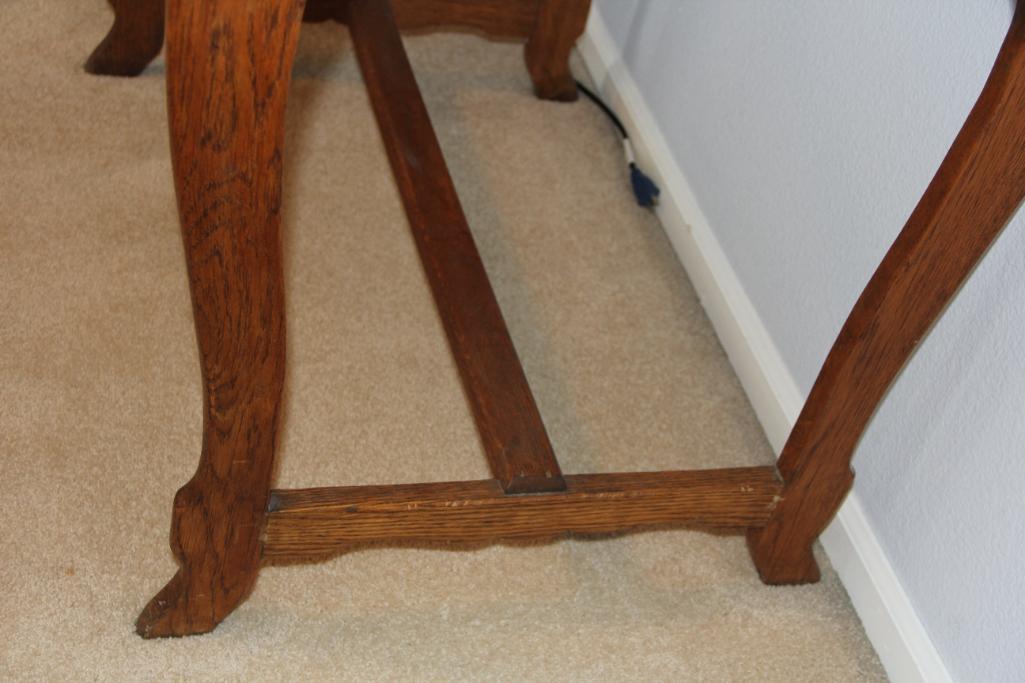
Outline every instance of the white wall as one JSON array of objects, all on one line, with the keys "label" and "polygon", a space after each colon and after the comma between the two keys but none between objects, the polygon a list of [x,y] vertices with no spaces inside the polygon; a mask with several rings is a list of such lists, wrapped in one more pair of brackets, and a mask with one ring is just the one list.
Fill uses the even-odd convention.
[{"label": "white wall", "polygon": [[[804,0],[596,0],[595,4],[717,240],[802,396],[806,394],[850,307],[920,197],[982,88],[1013,13],[1013,0]],[[1025,212],[1015,218],[924,343],[877,414],[855,456],[856,491],[874,532],[912,605],[954,679],[966,681],[1025,681],[1025,550],[1025,286]]]}]

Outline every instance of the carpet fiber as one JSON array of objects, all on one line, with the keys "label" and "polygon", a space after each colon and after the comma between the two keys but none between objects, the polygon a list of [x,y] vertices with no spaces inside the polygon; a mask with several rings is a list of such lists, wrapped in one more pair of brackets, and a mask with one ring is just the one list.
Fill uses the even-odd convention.
[{"label": "carpet fiber", "polygon": [[[0,26],[0,51],[5,73],[0,112],[0,471],[5,497],[0,523],[0,678],[47,680],[205,679],[210,680],[666,680],[847,681],[885,678],[843,589],[822,555],[824,579],[816,586],[774,589],[760,584],[741,538],[670,530],[603,540],[464,551],[385,549],[359,551],[319,565],[266,568],[252,596],[211,635],[145,642],[132,633],[136,613],[176,570],[167,544],[172,494],[192,474],[200,449],[201,400],[197,354],[170,172],[162,60],[136,80],[90,77],[80,67],[111,21],[104,2],[7,1]],[[462,34],[409,37],[407,44],[482,254],[563,468],[572,473],[768,464],[773,455],[680,265],[653,215],[633,205],[616,135],[592,103],[545,103],[532,98],[520,47]],[[402,212],[344,28],[304,26],[288,115],[285,219],[289,340],[288,390],[277,480],[280,487],[477,479],[489,474]]]}]

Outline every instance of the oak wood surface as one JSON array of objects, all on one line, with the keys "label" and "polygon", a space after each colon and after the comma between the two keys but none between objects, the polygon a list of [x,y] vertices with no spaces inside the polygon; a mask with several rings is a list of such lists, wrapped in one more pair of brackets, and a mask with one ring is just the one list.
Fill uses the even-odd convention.
[{"label": "oak wood surface", "polygon": [[348,22],[360,65],[407,216],[492,472],[508,493],[562,490],[565,486],[555,455],[470,231],[387,1],[381,0],[352,0],[348,5]]},{"label": "oak wood surface", "polygon": [[[528,39],[524,53],[537,96],[546,99],[570,101],[576,98],[576,86],[569,69],[569,53],[583,31],[591,0],[390,0],[396,23],[401,30],[414,31],[444,28],[462,28],[480,32],[491,37]],[[115,21],[111,30],[86,63],[86,70],[97,75],[137,76],[159,53],[163,43],[164,17],[164,0],[109,0],[115,11]],[[303,20],[314,22],[332,20],[347,24],[348,0],[307,0]]]},{"label": "oak wood surface", "polygon": [[[753,561],[766,583],[800,583],[819,579],[811,547],[852,486],[851,456],[869,420],[914,349],[1025,197],[1025,10],[1019,2],[1011,28],[980,98],[932,182],[845,322],[777,465],[773,468],[562,476],[468,228],[397,30],[458,25],[500,36],[527,37],[526,62],[539,97],[575,98],[567,56],[586,19],[589,0],[394,0],[395,15],[384,0],[309,0],[306,19],[336,18],[348,24],[418,248],[496,481],[269,491],[284,374],[284,315],[280,233],[283,115],[303,0],[167,0],[168,102],[175,177],[204,384],[204,446],[196,474],[175,496],[170,544],[181,569],[140,615],[137,628],[146,637],[208,632],[248,595],[261,562],[321,557],[364,544],[413,542],[484,543],[623,531],[670,525],[746,529]],[[133,76],[160,51],[164,25],[162,0],[111,0],[116,21],[86,66],[91,72]]]},{"label": "oak wood surface", "polygon": [[569,535],[614,533],[669,526],[741,530],[764,523],[777,501],[781,485],[772,466],[715,470],[583,475],[567,475],[565,492],[507,496],[496,480],[386,486],[367,486],[273,491],[271,499],[264,543],[264,558],[268,561],[290,561],[322,557],[363,545],[387,543],[433,543],[476,544],[529,539],[552,539]]},{"label": "oak wood surface", "polygon": [[851,312],[827,358],[777,464],[786,483],[784,499],[765,528],[750,531],[748,538],[752,556],[762,578],[769,583],[798,583],[818,580],[819,572],[811,553],[811,545],[838,509],[854,480],[850,465],[855,447],[887,390],[926,333],[1025,198],[1025,3],[1019,3],[1007,36],[983,91],[936,175]]},{"label": "oak wood surface", "polygon": [[302,11],[302,0],[168,0],[167,84],[173,167],[201,364],[204,416],[202,450],[196,474],[175,496],[170,545],[181,569],[140,614],[136,630],[145,637],[193,634],[211,630],[249,594],[260,564],[260,538],[269,492],[285,368],[285,331],[281,243],[282,155],[285,104]]}]

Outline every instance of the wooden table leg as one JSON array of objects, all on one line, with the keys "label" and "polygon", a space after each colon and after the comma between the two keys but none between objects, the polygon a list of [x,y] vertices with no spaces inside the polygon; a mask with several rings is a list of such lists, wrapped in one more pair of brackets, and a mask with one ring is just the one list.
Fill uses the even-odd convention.
[{"label": "wooden table leg", "polygon": [[924,336],[1025,197],[1025,2],[1019,2],[1012,25],[982,94],[929,187],[853,309],[828,356],[777,464],[785,483],[781,501],[765,527],[748,532],[749,548],[762,579],[768,583],[802,583],[816,581],[820,575],[810,548],[837,511],[854,479],[849,465],[857,443],[885,393]]},{"label": "wooden table leg", "polygon": [[115,14],[115,21],[109,33],[94,51],[85,64],[85,71],[98,75],[137,76],[160,52],[164,39],[164,0],[109,0]]},{"label": "wooden table leg", "polygon": [[302,0],[168,0],[167,83],[174,172],[200,355],[204,395],[204,426],[202,452],[196,474],[175,496],[170,545],[182,568],[140,615],[136,627],[143,637],[177,636],[210,631],[246,597],[254,584],[260,561],[260,535],[266,516],[285,368],[285,329],[281,241],[282,159],[284,110],[303,6]]},{"label": "wooden table leg", "polygon": [[577,88],[569,67],[570,54],[577,40],[584,31],[591,4],[590,0],[539,0],[536,23],[525,49],[525,56],[528,69],[534,84],[535,93],[539,98],[563,101],[572,101],[577,99]]}]

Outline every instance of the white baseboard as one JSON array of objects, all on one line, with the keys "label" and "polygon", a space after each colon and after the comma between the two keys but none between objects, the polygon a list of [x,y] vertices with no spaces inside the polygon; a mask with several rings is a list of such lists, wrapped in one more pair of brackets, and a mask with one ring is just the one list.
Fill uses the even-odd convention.
[{"label": "white baseboard", "polygon": [[917,615],[865,516],[856,492],[852,492],[831,525],[823,532],[820,541],[851,599],[870,639],[891,680],[901,682],[951,683],[952,679]]},{"label": "white baseboard", "polygon": [[[596,87],[627,127],[640,165],[663,189],[657,213],[692,282],[773,448],[779,453],[805,401],[703,213],[683,171],[676,162],[656,122],[607,29],[598,9],[594,7],[578,49]],[[947,683],[950,677],[864,515],[855,490],[849,497],[820,540],[846,589],[870,639],[892,681]]]},{"label": "white baseboard", "polygon": [[621,118],[629,131],[639,166],[653,176],[663,191],[656,211],[696,290],[775,450],[779,452],[803,404],[803,399],[713,233],[692,192],[690,184],[673,158],[664,139],[595,8],[578,48],[599,91]]}]

